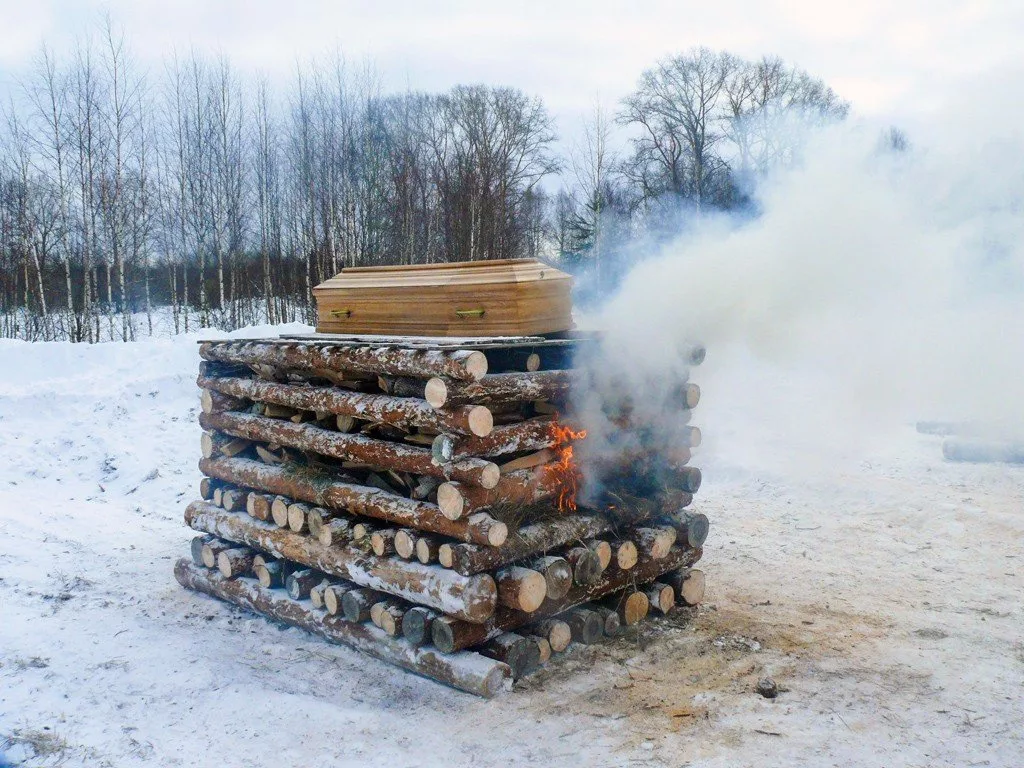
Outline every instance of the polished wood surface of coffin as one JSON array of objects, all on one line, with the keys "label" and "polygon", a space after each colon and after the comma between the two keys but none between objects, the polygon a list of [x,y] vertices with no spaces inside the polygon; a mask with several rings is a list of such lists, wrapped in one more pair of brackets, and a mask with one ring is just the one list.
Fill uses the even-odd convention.
[{"label": "polished wood surface of coffin", "polygon": [[436,336],[504,336],[553,333],[572,329],[570,292],[572,281],[570,276],[537,260],[519,259],[404,266],[346,268],[339,274],[314,288],[318,309],[317,331],[323,333],[348,333]]}]

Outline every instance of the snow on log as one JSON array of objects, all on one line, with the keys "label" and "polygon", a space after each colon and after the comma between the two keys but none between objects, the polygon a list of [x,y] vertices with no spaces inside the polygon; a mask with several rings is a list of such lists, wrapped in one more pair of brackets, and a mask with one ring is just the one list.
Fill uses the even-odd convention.
[{"label": "snow on log", "polygon": [[435,462],[430,450],[416,446],[372,438],[357,434],[347,434],[321,428],[308,423],[300,423],[237,412],[201,414],[200,423],[204,429],[215,430],[240,438],[263,441],[386,469],[459,481],[486,488],[495,488],[501,475],[498,466],[492,462],[472,458],[445,464]]},{"label": "snow on log", "polygon": [[579,377],[579,373],[569,370],[502,373],[486,375],[475,381],[462,380],[458,381],[438,376],[429,379],[426,383],[423,396],[432,407],[439,408],[468,404],[523,403],[538,400],[563,400],[567,398],[573,384]]},{"label": "snow on log", "polygon": [[[206,391],[317,412],[323,412],[402,427],[423,427],[434,431],[482,437],[489,435],[493,427],[493,419],[490,410],[480,405],[460,406],[448,409],[435,409],[421,399],[362,393],[330,387],[275,383],[257,379],[228,377],[222,378],[200,376],[196,383]],[[226,407],[215,410],[234,410]]]},{"label": "snow on log", "polygon": [[226,512],[205,502],[192,502],[185,511],[185,522],[195,530],[216,535],[226,540],[261,550],[275,557],[298,563],[341,578],[455,615],[468,622],[483,622],[494,613],[497,602],[497,588],[494,579],[486,573],[465,577],[450,570],[393,557],[381,558],[368,555],[352,547],[326,547],[317,540],[259,522],[244,514]]},{"label": "snow on log", "polygon": [[507,631],[512,631],[529,624],[540,618],[558,615],[574,607],[628,588],[633,584],[654,581],[667,572],[691,566],[699,560],[702,554],[701,549],[686,549],[677,547],[666,557],[660,560],[642,560],[632,569],[624,572],[611,567],[595,584],[573,586],[565,596],[559,599],[545,599],[542,604],[535,612],[529,613],[500,606],[492,617],[483,623],[470,623],[450,616],[441,617],[432,623],[432,636],[436,647],[444,652],[452,652],[481,644]]},{"label": "snow on log", "polygon": [[[580,540],[599,536],[626,525],[635,524],[660,514],[660,507],[654,504],[647,507],[633,507],[628,510],[616,510],[617,513],[629,512],[628,516],[615,518],[592,514],[567,515],[526,525],[511,533],[503,546],[488,547],[465,543],[442,545],[441,563],[465,575],[491,570],[522,559],[538,552],[544,552]],[[692,548],[699,548],[707,538],[708,519],[701,513],[686,513],[668,517],[663,521],[676,529],[678,541]],[[634,543],[632,557],[623,558],[628,562],[636,563],[636,548]],[[621,532],[623,537],[629,537],[628,529]]]},{"label": "snow on log", "polygon": [[175,564],[175,577],[183,587],[222,599],[275,620],[305,629],[335,643],[346,645],[369,655],[449,686],[486,698],[508,689],[512,670],[505,664],[471,652],[444,655],[431,648],[418,647],[401,638],[391,637],[378,628],[363,624],[354,624],[321,611],[311,609],[289,598],[279,591],[266,589],[247,579],[226,580],[218,573],[200,570],[183,558]]},{"label": "snow on log", "polygon": [[200,460],[199,468],[204,474],[221,480],[312,503],[322,507],[342,509],[351,513],[388,521],[402,526],[424,530],[461,541],[492,547],[499,546],[506,541],[508,530],[505,524],[482,513],[464,520],[452,521],[443,515],[436,504],[408,499],[376,488],[334,481],[251,460],[218,458]]},{"label": "snow on log", "polygon": [[200,354],[205,360],[274,366],[282,368],[310,371],[324,370],[338,372],[353,371],[366,373],[425,378],[436,376],[449,377],[454,380],[471,382],[479,380],[487,373],[487,358],[482,352],[466,350],[449,351],[378,347],[353,346],[309,345],[296,342],[276,343],[260,342],[212,341],[200,344]]},{"label": "snow on log", "polygon": [[546,465],[532,469],[515,471],[501,476],[496,485],[490,489],[455,481],[443,482],[437,490],[438,505],[445,516],[452,520],[457,520],[467,515],[499,505],[529,505],[555,497],[563,490],[565,479],[562,474],[554,472]]}]

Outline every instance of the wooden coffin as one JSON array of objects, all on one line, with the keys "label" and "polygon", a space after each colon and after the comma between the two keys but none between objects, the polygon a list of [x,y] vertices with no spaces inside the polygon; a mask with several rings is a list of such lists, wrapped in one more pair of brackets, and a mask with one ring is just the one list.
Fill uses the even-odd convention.
[{"label": "wooden coffin", "polygon": [[314,288],[318,314],[317,331],[323,333],[407,335],[416,336],[517,336],[553,333],[572,329],[570,288],[572,277],[533,258],[420,265],[346,268],[339,274]]}]

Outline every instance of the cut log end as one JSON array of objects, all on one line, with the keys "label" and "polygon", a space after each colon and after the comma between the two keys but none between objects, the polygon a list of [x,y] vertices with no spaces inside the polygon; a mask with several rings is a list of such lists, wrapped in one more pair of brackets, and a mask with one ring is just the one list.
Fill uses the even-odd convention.
[{"label": "cut log end", "polygon": [[455,485],[446,482],[439,485],[437,491],[437,503],[443,515],[451,521],[459,520],[463,515],[465,510],[465,505],[463,497],[461,493]]},{"label": "cut log end", "polygon": [[686,605],[692,606],[700,604],[703,601],[705,592],[705,576],[704,572],[698,569],[690,569],[682,581],[679,597],[680,601]]},{"label": "cut log end", "polygon": [[534,570],[520,567],[511,567],[498,572],[497,576],[498,596],[499,603],[515,610],[519,610],[529,613],[536,611],[542,604],[546,595],[546,581],[544,575]]},{"label": "cut log end", "polygon": [[479,437],[487,437],[493,431],[494,425],[493,416],[489,408],[482,406],[472,406],[468,408],[467,419],[467,425],[472,435]]},{"label": "cut log end", "polygon": [[617,567],[622,570],[630,570],[637,564],[638,558],[638,551],[636,545],[631,541],[622,541],[616,548],[615,553],[615,558]]},{"label": "cut log end", "polygon": [[464,358],[463,363],[467,377],[475,381],[479,381],[488,372],[488,362],[484,353],[475,349]]},{"label": "cut log end", "polygon": [[437,377],[435,377],[428,380],[424,388],[424,398],[433,408],[438,409],[442,408],[448,400],[448,387],[444,380]]}]

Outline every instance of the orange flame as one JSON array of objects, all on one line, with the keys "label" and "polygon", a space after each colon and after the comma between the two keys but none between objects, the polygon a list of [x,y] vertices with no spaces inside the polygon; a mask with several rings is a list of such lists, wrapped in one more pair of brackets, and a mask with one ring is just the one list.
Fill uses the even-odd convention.
[{"label": "orange flame", "polygon": [[567,513],[575,512],[577,508],[577,495],[582,477],[582,473],[574,459],[573,441],[583,440],[587,435],[587,431],[582,429],[577,430],[556,421],[552,423],[551,428],[555,441],[553,448],[555,460],[547,465],[547,470],[558,485],[557,506],[560,512]]}]

